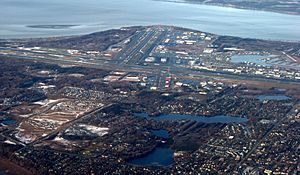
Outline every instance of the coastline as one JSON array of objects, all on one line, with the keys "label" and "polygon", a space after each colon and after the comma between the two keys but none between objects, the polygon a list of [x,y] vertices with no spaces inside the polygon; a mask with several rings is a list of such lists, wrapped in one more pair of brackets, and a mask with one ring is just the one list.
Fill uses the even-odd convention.
[{"label": "coastline", "polygon": [[249,7],[237,6],[227,4],[213,3],[206,3],[196,2],[181,0],[183,1],[177,0],[152,0],[155,1],[167,2],[174,3],[190,4],[201,5],[215,6],[219,7],[230,8],[244,10],[251,10],[265,12],[271,12],[279,14],[291,15],[300,16],[300,13],[292,12],[283,11],[277,10],[266,9],[254,8]]}]

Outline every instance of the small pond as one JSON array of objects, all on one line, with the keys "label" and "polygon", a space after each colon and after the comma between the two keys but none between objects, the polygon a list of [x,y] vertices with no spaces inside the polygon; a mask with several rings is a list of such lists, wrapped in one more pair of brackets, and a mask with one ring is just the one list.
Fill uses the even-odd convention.
[{"label": "small pond", "polygon": [[[165,144],[164,144],[155,148],[153,151],[146,155],[132,160],[128,162],[129,164],[137,166],[168,166],[172,164],[173,164],[173,157],[174,151],[171,149]],[[167,130],[161,129],[159,130],[153,130],[151,131],[155,136],[167,139],[171,138]]]},{"label": "small pond", "polygon": [[10,118],[4,117],[5,118],[0,118],[0,126],[7,125],[12,125],[16,124],[16,121]]},{"label": "small pond", "polygon": [[169,131],[163,130],[165,129],[161,129],[159,130],[152,130],[152,132],[155,136],[167,139],[171,137],[170,136],[168,132]]},{"label": "small pond", "polygon": [[[223,115],[210,117],[202,116],[185,115],[173,114],[165,114],[154,117],[150,117],[147,113],[135,113],[133,114],[137,117],[142,117],[147,119],[151,119],[159,121],[166,120],[192,120],[205,123],[241,123],[246,122],[249,120],[246,118],[229,116]],[[154,149],[153,151],[146,155],[142,157],[134,159],[130,161],[129,160],[129,164],[139,166],[168,166],[172,164],[174,160],[173,161],[173,157],[174,151],[171,149],[162,145]],[[166,139],[170,138],[169,132],[163,129],[159,129],[161,130],[152,130],[151,132],[155,135],[159,137],[166,138]]]},{"label": "small pond", "polygon": [[191,120],[204,123],[243,123],[248,121],[248,118],[230,116],[226,115],[212,116],[213,117],[201,116],[186,115],[174,114],[163,114],[155,117],[151,117],[146,113],[135,113],[134,115],[138,117],[142,117],[148,119],[152,119],[157,121],[168,120]]},{"label": "small pond", "polygon": [[231,57],[231,62],[234,63],[242,63],[246,62],[253,63],[260,65],[266,66],[270,66],[272,65],[268,63],[263,60],[265,58],[271,57],[270,56],[254,55],[235,55]]},{"label": "small pond", "polygon": [[138,166],[168,166],[172,164],[173,164],[173,156],[174,152],[173,150],[169,148],[157,147],[153,151],[146,155],[142,157],[131,160],[129,163],[130,164]]},{"label": "small pond", "polygon": [[0,175],[7,175],[7,173],[1,170],[0,171]]},{"label": "small pond", "polygon": [[270,100],[279,101],[284,100],[288,100],[292,98],[287,96],[281,95],[260,95],[255,98],[259,99],[261,101]]}]

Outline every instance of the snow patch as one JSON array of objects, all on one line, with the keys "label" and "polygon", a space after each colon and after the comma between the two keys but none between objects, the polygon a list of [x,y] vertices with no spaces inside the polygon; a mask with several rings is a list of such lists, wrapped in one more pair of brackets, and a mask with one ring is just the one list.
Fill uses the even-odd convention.
[{"label": "snow patch", "polygon": [[16,133],[15,136],[19,141],[27,144],[32,142],[32,140],[33,142],[35,138],[31,137],[33,136],[27,135],[21,135],[20,133]]},{"label": "snow patch", "polygon": [[33,103],[33,104],[42,105],[42,106],[47,105],[51,103],[57,102],[61,100],[60,99],[54,100],[53,100],[49,99],[51,100],[47,99],[46,100],[38,101]]},{"label": "snow patch", "polygon": [[5,140],[7,141],[4,141],[4,143],[14,145],[16,145],[16,143],[9,140]]},{"label": "snow patch", "polygon": [[19,115],[19,117],[26,118],[30,117],[32,115],[28,114],[24,114],[26,115]]},{"label": "snow patch", "polygon": [[105,127],[99,127],[91,125],[88,125],[80,124],[79,127],[83,128],[88,131],[90,132],[98,135],[101,136],[108,134],[108,132],[109,128]]}]

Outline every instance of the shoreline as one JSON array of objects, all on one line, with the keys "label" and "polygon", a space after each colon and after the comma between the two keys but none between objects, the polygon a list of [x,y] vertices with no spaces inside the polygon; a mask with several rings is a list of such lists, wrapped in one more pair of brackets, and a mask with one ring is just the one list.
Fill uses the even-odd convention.
[{"label": "shoreline", "polygon": [[300,16],[300,13],[294,12],[290,12],[284,11],[263,9],[251,7],[235,6],[227,4],[209,3],[194,2],[182,0],[183,1],[173,0],[153,0],[156,1],[166,2],[175,3],[190,4],[201,5],[205,5],[219,7],[230,8],[244,10],[249,10],[265,12],[270,12],[279,14],[290,15]]},{"label": "shoreline", "polygon": [[[180,26],[168,25],[159,24],[156,24],[152,25],[140,25],[126,26],[108,29],[93,31],[95,32],[77,34],[71,35],[46,36],[42,37],[38,37],[12,38],[7,39],[3,38],[0,38],[0,43],[3,42],[25,42],[29,40],[49,39],[55,39],[53,40],[66,38],[78,37],[86,35],[89,35],[94,33],[103,32],[111,30],[119,30],[123,28],[124,28],[137,27],[135,26],[142,27],[161,26],[167,26],[185,29],[199,32],[203,32],[207,33],[221,37],[234,37],[244,39],[249,39],[266,41],[281,42],[296,43],[300,43],[300,40],[296,40],[270,39],[262,39],[253,37],[243,37],[231,35],[222,35],[214,33],[207,31],[199,30],[197,29],[184,27]],[[163,0],[156,0],[159,1],[165,1]]]}]

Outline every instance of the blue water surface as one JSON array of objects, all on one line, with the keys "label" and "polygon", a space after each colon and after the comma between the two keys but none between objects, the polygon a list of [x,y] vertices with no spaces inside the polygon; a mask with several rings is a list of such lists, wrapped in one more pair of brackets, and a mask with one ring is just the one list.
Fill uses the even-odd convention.
[{"label": "blue water surface", "polygon": [[[18,38],[39,37],[83,34],[126,26],[141,25],[154,25],[163,24],[189,28],[217,34],[253,38],[279,40],[285,40],[300,41],[300,16],[283,14],[253,10],[245,10],[226,7],[221,7],[206,5],[199,5],[184,3],[165,2],[149,0],[52,0],[0,0],[0,38]],[[57,29],[45,28],[36,28],[28,27],[34,25],[76,25],[73,27],[61,28]]]},{"label": "blue water surface", "polygon": [[151,117],[146,113],[135,113],[134,115],[138,117],[144,117],[142,118],[152,119],[157,121],[168,120],[191,120],[204,123],[243,123],[248,121],[248,119],[243,117],[237,117],[225,115],[214,116],[210,117],[204,116],[183,115],[177,114],[163,114],[158,116],[152,117]]}]

